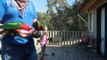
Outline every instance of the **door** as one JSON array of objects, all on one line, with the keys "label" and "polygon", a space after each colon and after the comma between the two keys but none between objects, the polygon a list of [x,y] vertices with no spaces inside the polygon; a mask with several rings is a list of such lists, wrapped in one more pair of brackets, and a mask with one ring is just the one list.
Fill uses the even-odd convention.
[{"label": "door", "polygon": [[101,10],[101,40],[100,38],[101,42],[101,46],[100,50],[102,55],[104,56],[105,54],[105,8],[104,6]]}]

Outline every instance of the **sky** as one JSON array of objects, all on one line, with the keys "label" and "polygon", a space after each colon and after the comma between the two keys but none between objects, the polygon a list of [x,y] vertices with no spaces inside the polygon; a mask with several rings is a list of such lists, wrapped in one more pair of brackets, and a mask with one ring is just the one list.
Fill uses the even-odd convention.
[{"label": "sky", "polygon": [[[35,5],[37,13],[38,12],[46,12],[48,8],[47,7],[47,0],[35,0]],[[75,0],[73,0],[67,0],[67,1],[71,6],[74,1]]]}]

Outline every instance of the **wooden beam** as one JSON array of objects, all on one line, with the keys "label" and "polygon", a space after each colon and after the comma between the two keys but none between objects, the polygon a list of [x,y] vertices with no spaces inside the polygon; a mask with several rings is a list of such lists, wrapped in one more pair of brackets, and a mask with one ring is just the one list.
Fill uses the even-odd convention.
[{"label": "wooden beam", "polygon": [[97,0],[93,5],[88,8],[88,10],[89,12],[95,9],[96,9],[106,3],[107,3],[107,0]]},{"label": "wooden beam", "polygon": [[93,4],[97,2],[97,0],[90,0],[86,3],[88,4],[85,4],[85,6],[81,8],[80,13],[82,12],[83,13],[88,13],[89,11],[88,12],[89,7],[93,5]]}]

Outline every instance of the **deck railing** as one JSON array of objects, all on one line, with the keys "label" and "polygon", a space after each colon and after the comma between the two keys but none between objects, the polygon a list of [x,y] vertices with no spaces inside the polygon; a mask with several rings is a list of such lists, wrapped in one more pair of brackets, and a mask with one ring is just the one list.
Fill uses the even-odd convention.
[{"label": "deck railing", "polygon": [[88,33],[89,32],[81,31],[54,31],[50,30],[52,31],[48,31],[48,35],[50,39],[47,41],[47,45],[71,45],[81,42],[81,38],[84,33]]},{"label": "deck railing", "polygon": [[[89,32],[81,31],[63,31],[53,30],[49,30],[48,32],[49,40],[47,40],[47,46],[67,46],[76,45],[78,43],[82,42],[81,37],[85,34],[83,33],[87,33]],[[38,54],[41,50],[41,48],[40,44],[41,43],[37,44],[37,39],[35,39],[35,44]]]}]

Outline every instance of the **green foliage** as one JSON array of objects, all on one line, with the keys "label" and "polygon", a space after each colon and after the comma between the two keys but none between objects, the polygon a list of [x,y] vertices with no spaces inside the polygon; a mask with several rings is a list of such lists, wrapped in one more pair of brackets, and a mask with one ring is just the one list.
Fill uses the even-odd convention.
[{"label": "green foliage", "polygon": [[40,21],[44,22],[47,26],[48,28],[52,28],[52,24],[50,22],[52,18],[49,14],[45,13],[37,12],[38,20],[39,21]]},{"label": "green foliage", "polygon": [[76,30],[74,31],[79,30],[86,30],[86,24],[85,26],[84,22],[81,21],[78,17],[78,9],[80,6],[80,2],[76,0],[75,1],[72,6],[69,5],[66,0],[47,0],[48,4],[48,9],[47,13],[40,13],[39,11],[38,15],[38,19],[41,21],[43,21],[47,24],[48,28],[48,29],[53,30]]}]

